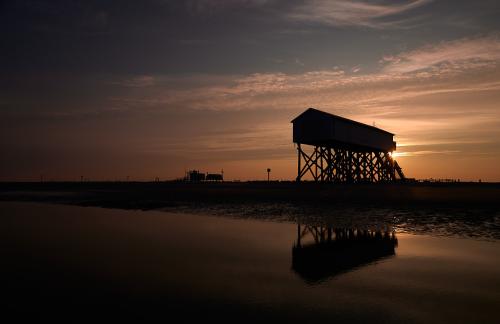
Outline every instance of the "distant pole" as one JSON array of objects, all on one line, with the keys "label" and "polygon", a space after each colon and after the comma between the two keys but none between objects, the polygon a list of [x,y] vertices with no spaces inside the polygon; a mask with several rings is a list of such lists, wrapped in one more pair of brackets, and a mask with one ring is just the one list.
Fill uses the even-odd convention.
[{"label": "distant pole", "polygon": [[268,177],[268,182],[270,182],[270,175],[271,169],[269,168],[267,169]]}]

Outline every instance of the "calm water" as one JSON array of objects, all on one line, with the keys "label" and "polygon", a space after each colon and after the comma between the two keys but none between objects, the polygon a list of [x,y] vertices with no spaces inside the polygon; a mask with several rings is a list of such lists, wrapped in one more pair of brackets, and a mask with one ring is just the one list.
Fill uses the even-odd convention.
[{"label": "calm water", "polygon": [[443,322],[498,323],[500,316],[500,241],[411,234],[391,225],[335,227],[319,221],[296,223],[182,214],[160,211],[131,211],[43,204],[0,202],[3,315],[17,316],[19,321],[26,318],[58,319],[66,321],[157,319],[175,322],[190,321],[200,316],[220,321],[251,322],[272,319],[304,323],[322,319],[346,322]]}]

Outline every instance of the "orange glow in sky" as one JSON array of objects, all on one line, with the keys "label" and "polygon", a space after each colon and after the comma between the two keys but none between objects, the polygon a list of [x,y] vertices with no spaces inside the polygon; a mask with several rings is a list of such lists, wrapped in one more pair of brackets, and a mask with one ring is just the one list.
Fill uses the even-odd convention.
[{"label": "orange glow in sky", "polygon": [[180,178],[188,168],[217,173],[223,169],[227,180],[267,179],[267,168],[272,168],[271,179],[293,180],[296,176],[296,151],[292,142],[291,120],[307,108],[312,107],[396,133],[397,150],[393,155],[408,177],[500,181],[500,39],[499,6],[492,1],[481,5],[466,1],[413,0],[372,4],[368,1],[226,1],[194,0],[185,2],[147,1],[135,8],[94,5],[56,7],[48,3],[44,5],[5,5],[2,34],[5,40],[0,97],[0,180],[37,180],[41,177],[57,180],[77,180],[83,177],[98,180],[136,179],[143,180]]}]

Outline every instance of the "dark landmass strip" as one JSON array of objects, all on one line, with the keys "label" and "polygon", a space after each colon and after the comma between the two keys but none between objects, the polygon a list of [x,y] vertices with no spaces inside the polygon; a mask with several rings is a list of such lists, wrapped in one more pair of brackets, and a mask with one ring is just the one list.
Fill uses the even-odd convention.
[{"label": "dark landmass strip", "polygon": [[211,183],[159,182],[81,182],[7,183],[0,183],[0,201],[28,201],[127,209],[150,210],[158,209],[176,212],[203,213],[228,217],[264,219],[278,221],[313,223],[327,223],[339,227],[371,227],[390,226],[404,232],[500,239],[500,183],[426,183],[372,184],[324,184],[309,182],[233,182]]},{"label": "dark landmass strip", "polygon": [[500,208],[500,183],[435,183],[425,184],[421,183],[409,184],[332,184],[281,182],[236,182],[214,183],[152,182],[62,182],[26,183],[0,183],[0,200],[63,202],[71,204],[146,210],[189,204],[204,204],[279,203],[337,205],[351,205],[368,204],[374,206],[396,207],[400,206],[411,207],[433,206],[450,207],[467,207]]}]

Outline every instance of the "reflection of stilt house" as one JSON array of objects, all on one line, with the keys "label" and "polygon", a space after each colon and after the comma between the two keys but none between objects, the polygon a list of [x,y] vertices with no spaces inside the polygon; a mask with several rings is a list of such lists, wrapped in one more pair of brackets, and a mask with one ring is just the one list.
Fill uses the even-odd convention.
[{"label": "reflection of stilt house", "polygon": [[362,266],[372,263],[395,254],[395,248],[397,245],[397,238],[393,232],[385,231],[378,231],[355,229],[346,229],[334,228],[326,226],[318,226],[302,225],[298,224],[297,240],[292,250],[292,269],[298,274],[307,282],[312,284],[321,282],[339,274],[351,271]]},{"label": "reflection of stilt house", "polygon": [[[374,127],[311,108],[293,119],[293,142],[297,143],[298,155],[298,170],[297,181],[301,181],[303,177],[309,173],[315,181],[328,182],[387,182],[405,178],[401,169],[391,155],[396,148],[396,144],[393,140],[394,134]],[[302,145],[308,145],[313,147],[313,151],[307,154]]]}]

